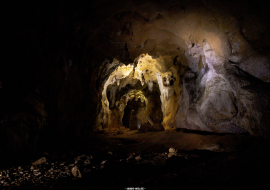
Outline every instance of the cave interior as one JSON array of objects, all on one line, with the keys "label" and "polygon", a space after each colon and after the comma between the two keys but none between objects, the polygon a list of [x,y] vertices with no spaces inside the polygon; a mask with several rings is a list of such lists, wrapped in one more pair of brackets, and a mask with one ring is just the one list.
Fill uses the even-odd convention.
[{"label": "cave interior", "polygon": [[257,0],[230,0],[226,1],[204,0],[127,0],[57,1],[51,2],[43,0],[37,1],[27,0],[10,2],[3,6],[2,17],[2,52],[4,59],[0,65],[0,144],[1,148],[0,169],[0,187],[8,189],[22,188],[53,189],[90,189],[126,189],[130,190],[157,189],[170,189],[175,187],[200,188],[205,186],[209,188],[262,187],[268,183],[270,164],[270,34],[270,10],[265,1]]}]

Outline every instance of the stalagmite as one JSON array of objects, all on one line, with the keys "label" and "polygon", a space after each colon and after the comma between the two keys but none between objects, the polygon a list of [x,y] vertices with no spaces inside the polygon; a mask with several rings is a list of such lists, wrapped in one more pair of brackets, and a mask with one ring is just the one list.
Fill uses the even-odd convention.
[{"label": "stalagmite", "polygon": [[163,91],[163,87],[162,78],[161,76],[157,71],[156,76],[158,83],[160,91],[161,93]]},{"label": "stalagmite", "polygon": [[170,83],[170,77],[171,79],[170,75],[167,74],[166,77],[166,85],[168,85],[169,87]]}]

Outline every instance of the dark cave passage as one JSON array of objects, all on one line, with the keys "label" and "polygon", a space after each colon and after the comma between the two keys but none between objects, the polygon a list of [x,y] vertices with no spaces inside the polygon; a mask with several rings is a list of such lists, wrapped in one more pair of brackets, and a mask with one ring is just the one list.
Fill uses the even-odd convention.
[{"label": "dark cave passage", "polygon": [[137,126],[137,117],[136,115],[138,111],[139,108],[145,106],[145,103],[142,103],[139,98],[137,101],[134,99],[133,99],[129,101],[128,102],[124,110],[124,115],[122,121],[124,127],[132,129],[138,129],[136,128],[138,127],[134,128],[134,126]]}]

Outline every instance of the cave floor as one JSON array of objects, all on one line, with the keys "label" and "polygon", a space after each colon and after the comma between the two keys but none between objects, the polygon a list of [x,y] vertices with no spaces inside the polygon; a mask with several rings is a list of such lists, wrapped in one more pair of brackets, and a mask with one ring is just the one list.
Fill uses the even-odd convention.
[{"label": "cave floor", "polygon": [[242,143],[242,141],[248,138],[248,135],[244,134],[220,134],[180,129],[176,131],[145,132],[141,132],[136,130],[131,130],[128,129],[120,131],[105,131],[104,136],[106,137],[107,143],[117,149],[124,150],[129,153],[134,153],[132,152],[141,153],[164,152],[168,151],[171,147],[175,148],[179,150],[188,151],[198,149],[203,150],[210,150],[216,152],[230,152],[236,149],[237,146]]},{"label": "cave floor", "polygon": [[[270,166],[269,162],[270,158],[269,153],[269,140],[264,139],[251,136],[248,134],[217,134],[184,130],[172,131],[150,132],[129,131],[127,128],[122,130],[104,130],[102,133],[96,134],[82,146],[55,151],[48,151],[34,156],[27,161],[4,167],[0,171],[0,187],[6,189],[26,188],[29,189],[106,189],[127,189],[132,190],[153,189],[198,188],[204,186],[215,189],[252,187],[259,188],[268,183]],[[30,163],[44,156],[46,160],[34,166]]]}]

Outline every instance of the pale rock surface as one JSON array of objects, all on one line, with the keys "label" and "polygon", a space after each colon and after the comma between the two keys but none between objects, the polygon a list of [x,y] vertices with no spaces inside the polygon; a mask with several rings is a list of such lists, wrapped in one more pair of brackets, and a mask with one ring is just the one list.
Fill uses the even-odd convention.
[{"label": "pale rock surface", "polygon": [[39,165],[43,164],[47,162],[47,159],[44,157],[41,158],[32,163],[32,165],[35,165],[33,166],[38,165]]},{"label": "pale rock surface", "polygon": [[74,166],[71,170],[72,174],[74,177],[81,178],[82,176],[80,171],[78,167],[76,166]]},{"label": "pale rock surface", "polygon": [[177,150],[174,148],[170,148],[169,151],[168,158],[173,157],[171,156],[176,156],[177,154]]}]

